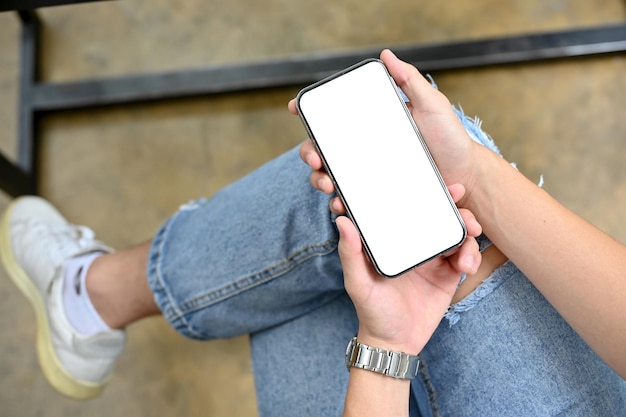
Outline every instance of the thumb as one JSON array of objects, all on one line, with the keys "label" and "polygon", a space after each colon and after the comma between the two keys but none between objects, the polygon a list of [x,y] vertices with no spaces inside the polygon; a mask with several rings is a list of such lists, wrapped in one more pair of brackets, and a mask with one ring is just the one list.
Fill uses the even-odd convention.
[{"label": "thumb", "polygon": [[380,54],[381,59],[394,79],[396,83],[408,97],[411,103],[419,103],[424,99],[420,96],[426,91],[432,90],[432,86],[414,66],[401,60],[391,51],[387,49]]},{"label": "thumb", "polygon": [[355,226],[349,218],[345,216],[339,216],[336,220],[336,224],[338,228],[340,236],[339,247],[340,256],[348,261],[362,253],[362,244]]},{"label": "thumb", "polygon": [[336,223],[339,231],[340,237],[338,248],[339,255],[341,260],[344,271],[344,277],[347,286],[359,279],[369,276],[369,265],[363,250],[361,239],[356,228],[350,219],[345,216],[341,216],[336,219]]},{"label": "thumb", "polygon": [[440,113],[444,110],[450,115],[454,116],[451,106],[447,98],[436,89],[431,84],[414,66],[397,58],[388,48],[381,53],[381,58],[396,83],[409,99],[412,107],[419,112],[428,114],[431,113]]}]

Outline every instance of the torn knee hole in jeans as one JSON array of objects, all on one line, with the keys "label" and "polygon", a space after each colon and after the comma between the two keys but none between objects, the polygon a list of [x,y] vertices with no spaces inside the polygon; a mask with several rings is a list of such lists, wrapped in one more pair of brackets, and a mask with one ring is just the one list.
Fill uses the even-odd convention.
[{"label": "torn knee hole in jeans", "polygon": [[497,274],[497,270],[509,260],[494,246],[490,246],[482,252],[483,258],[481,265],[476,274],[469,276],[462,282],[453,298],[452,303],[444,317],[449,321],[450,327],[459,321],[461,313],[471,310],[483,299],[497,288],[503,281],[506,276]]}]

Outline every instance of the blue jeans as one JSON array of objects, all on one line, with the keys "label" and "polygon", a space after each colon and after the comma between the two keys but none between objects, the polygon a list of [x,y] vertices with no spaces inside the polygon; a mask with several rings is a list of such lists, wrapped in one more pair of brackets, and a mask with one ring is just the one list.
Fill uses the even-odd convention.
[{"label": "blue jeans", "polygon": [[[208,200],[193,201],[185,205],[165,223],[153,240],[148,267],[149,284],[165,317],[181,334],[194,339],[227,338],[249,332],[260,416],[340,416],[349,374],[344,365],[345,346],[357,329],[356,313],[345,291],[337,249],[338,237],[328,206],[329,197],[313,189],[308,182],[309,168],[300,160],[296,148],[227,187]],[[412,382],[411,416],[622,416],[626,409],[626,383],[598,358],[514,265],[509,262],[496,270],[490,278],[467,297],[452,307],[421,354],[422,363],[418,378]]]}]

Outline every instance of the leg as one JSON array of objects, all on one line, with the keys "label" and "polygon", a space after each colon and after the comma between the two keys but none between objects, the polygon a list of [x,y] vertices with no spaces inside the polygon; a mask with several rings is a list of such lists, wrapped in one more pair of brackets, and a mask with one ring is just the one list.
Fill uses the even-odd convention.
[{"label": "leg", "polygon": [[344,293],[341,266],[336,251],[338,236],[328,208],[329,197],[312,189],[308,181],[309,170],[294,149],[219,192],[209,200],[195,201],[184,206],[164,224],[153,240],[148,265],[148,280],[158,306],[172,326],[187,337],[198,339],[222,338],[267,329],[312,311]]},{"label": "leg", "polygon": [[133,322],[151,315],[161,314],[154,301],[153,295],[147,283],[146,268],[150,244],[146,243],[130,249],[104,255],[96,259],[89,269],[86,278],[87,290],[96,309],[102,318],[111,328],[122,329]]},{"label": "leg", "polygon": [[[279,175],[281,171],[294,173],[294,166],[306,169],[298,159],[296,153],[292,152],[279,160],[281,164],[272,163],[240,182],[245,184],[235,183],[216,198],[197,203],[193,214],[187,216],[187,208],[177,214],[178,228],[185,227],[196,229],[197,225],[206,233],[202,238],[194,241],[219,247],[221,238],[229,239],[233,242],[226,247],[233,251],[233,257],[239,258],[237,251],[255,247],[254,242],[238,242],[239,234],[249,231],[247,215],[253,215],[261,229],[274,227],[276,233],[266,240],[266,251],[275,242],[279,247],[274,262],[282,263],[282,252],[292,250],[286,246],[289,242],[278,243],[286,236],[279,234],[284,231],[283,218],[279,217],[276,196],[284,198],[286,193],[290,193],[290,201],[299,201],[307,191],[311,198],[304,198],[296,208],[283,203],[285,215],[300,210],[300,217],[306,220],[306,227],[300,227],[301,237],[307,236],[306,228],[319,213],[313,212],[323,206],[323,221],[328,222],[328,214],[326,197],[316,192],[307,184],[303,187],[291,177],[275,182],[267,181],[268,175]],[[135,321],[161,312],[154,300],[154,295],[146,277],[146,267],[149,258],[150,242],[127,250],[106,254],[96,259],[89,269],[86,280],[88,291],[94,306],[105,322],[112,328],[121,329]],[[210,271],[218,266],[209,264],[211,256],[222,260],[223,249],[216,249],[205,257],[198,256],[192,266],[206,273],[205,277],[192,274],[200,279],[199,285],[211,280]],[[330,240],[328,247],[315,248],[316,242],[309,247],[309,242],[303,241],[298,256],[308,257],[318,250],[326,251],[333,250],[334,230],[327,225],[324,229],[329,234],[324,239]],[[189,242],[185,232],[169,233],[168,239],[179,239],[184,245]],[[168,252],[169,259],[177,260],[183,251],[176,251],[179,247],[177,242]],[[248,257],[252,262],[251,269],[264,266],[250,252]],[[190,270],[181,268],[178,275],[186,274]],[[293,267],[299,261],[295,258],[289,260]],[[217,237],[219,229],[226,232]],[[226,266],[226,271],[229,277],[231,270]],[[231,212],[234,204],[240,207]],[[170,277],[178,282],[179,277]],[[304,203],[313,202],[312,206]],[[220,198],[223,193],[228,195]]]},{"label": "leg", "polygon": [[[200,289],[189,296],[196,297],[215,281],[211,271],[224,274],[223,283],[229,281],[243,259],[238,252],[245,252],[250,262],[250,272],[256,269],[277,268],[271,273],[279,275],[298,264],[301,259],[332,251],[336,242],[334,228],[330,225],[326,196],[316,192],[308,184],[302,185],[306,180],[306,167],[299,161],[295,150],[226,189],[210,200],[203,200],[185,207],[166,224],[167,235],[157,235],[159,244],[154,246],[155,260],[164,263],[162,249],[166,246],[168,262],[179,266],[156,269],[148,268],[156,274],[168,272],[168,278],[156,277],[150,282],[160,287],[162,281],[167,280],[179,284],[193,276]],[[142,318],[161,313],[146,275],[151,243],[147,243],[126,250],[106,254],[96,259],[88,270],[86,281],[91,300],[103,320],[112,328],[121,329]],[[191,244],[211,245],[210,252],[198,257],[199,252],[187,253]],[[317,237],[306,228],[318,226],[322,231],[320,243],[307,239]],[[259,239],[251,233],[267,236],[262,251],[254,252]],[[286,218],[294,226],[296,212],[303,225],[292,228],[283,226]],[[221,262],[229,251],[236,261],[229,265]],[[277,247],[272,259],[265,260],[257,255],[269,254],[273,246]],[[281,172],[295,173],[299,167],[303,174],[279,178]],[[278,199],[285,199],[293,203],[277,205]],[[283,260],[283,254],[292,251],[294,256]],[[274,276],[265,276],[263,282],[272,280]],[[251,288],[261,282],[257,281],[246,288]],[[247,327],[238,332],[248,333]],[[268,325],[276,324],[272,320]],[[175,227],[170,226],[175,221]]]},{"label": "leg", "polygon": [[276,417],[297,415],[302,417],[339,416],[342,412],[349,373],[345,366],[344,352],[347,342],[357,332],[358,324],[353,305],[345,292],[334,300],[312,312],[280,325],[251,335],[251,349],[256,388],[259,415]]},{"label": "leg", "polygon": [[[308,183],[308,168],[299,159],[297,150],[293,150],[219,193],[212,200],[203,200],[186,205],[166,222],[151,244],[99,257],[90,265],[85,282],[93,305],[110,327],[120,328],[140,318],[162,311],[173,326],[187,336],[200,339],[230,336],[268,328],[312,311],[343,294],[342,274],[336,253],[337,237],[328,208],[328,197],[313,190]],[[38,318],[38,347],[40,362],[46,376],[55,388],[73,398],[88,398],[98,394],[106,384],[116,358],[122,351],[125,337],[123,332],[114,330],[83,338],[68,322],[63,306],[64,270],[68,259],[97,251],[112,252],[108,247],[96,241],[90,229],[69,224],[54,208],[40,198],[17,199],[6,212],[0,224],[0,254],[3,265],[34,307]],[[82,345],[80,351],[73,351],[77,340]]]},{"label": "leg", "polygon": [[557,416],[620,415],[626,407],[626,383],[600,360],[512,263],[506,263],[473,293],[450,309],[449,316],[452,321],[444,320],[422,353],[423,364],[418,380],[413,385],[414,392],[426,392],[420,405],[426,410],[422,415],[489,416],[529,415],[536,416]]}]

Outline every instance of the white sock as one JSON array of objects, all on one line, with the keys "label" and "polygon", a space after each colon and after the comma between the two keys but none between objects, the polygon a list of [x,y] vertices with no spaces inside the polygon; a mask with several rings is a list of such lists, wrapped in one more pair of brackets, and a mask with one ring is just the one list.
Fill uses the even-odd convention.
[{"label": "white sock", "polygon": [[89,268],[94,260],[103,254],[103,252],[95,252],[78,256],[67,261],[64,270],[64,278],[63,295],[65,311],[69,322],[77,331],[83,335],[88,336],[112,329],[105,323],[93,305],[87,292],[85,280]]}]

